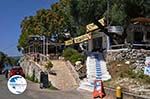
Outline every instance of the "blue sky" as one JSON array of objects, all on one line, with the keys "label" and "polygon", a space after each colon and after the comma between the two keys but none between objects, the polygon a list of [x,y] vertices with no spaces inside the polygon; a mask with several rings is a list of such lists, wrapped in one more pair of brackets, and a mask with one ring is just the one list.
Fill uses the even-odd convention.
[{"label": "blue sky", "polygon": [[1,51],[9,55],[10,56],[16,56],[21,54],[18,51],[16,45],[17,47],[18,40],[21,33],[20,26],[20,24],[22,20],[25,16],[28,16],[35,15],[36,11],[42,8],[50,8],[50,5],[58,1],[59,0],[0,0],[0,51]]}]

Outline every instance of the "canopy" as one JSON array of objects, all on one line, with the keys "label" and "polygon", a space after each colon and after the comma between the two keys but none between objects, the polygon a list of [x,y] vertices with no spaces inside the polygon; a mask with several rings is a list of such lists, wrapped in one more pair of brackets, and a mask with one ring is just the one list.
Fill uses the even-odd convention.
[{"label": "canopy", "polygon": [[131,19],[131,22],[134,23],[143,23],[141,24],[146,23],[150,23],[150,18],[139,17],[137,18]]}]

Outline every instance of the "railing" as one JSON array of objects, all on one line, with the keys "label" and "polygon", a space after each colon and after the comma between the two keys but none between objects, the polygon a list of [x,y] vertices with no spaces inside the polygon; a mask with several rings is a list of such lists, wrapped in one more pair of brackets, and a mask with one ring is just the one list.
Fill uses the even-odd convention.
[{"label": "railing", "polygon": [[111,49],[118,49],[127,48],[127,45],[125,44],[119,44],[115,45],[111,45],[110,48]]},{"label": "railing", "polygon": [[57,54],[49,54],[48,58],[49,56],[49,59],[54,60],[55,60],[59,59],[59,55]]},{"label": "railing", "polygon": [[[127,91],[122,91],[122,93],[123,99],[149,99],[149,97],[144,95],[138,95],[134,93]],[[115,94],[116,90],[115,88],[104,86],[106,87],[104,87],[106,92],[106,96],[108,95],[112,95],[115,99],[116,98]]]},{"label": "railing", "polygon": [[138,49],[139,48],[146,49],[150,49],[150,44],[136,44],[132,43],[134,44],[128,43],[124,44],[122,44],[112,45],[110,47],[110,49],[120,49],[129,48],[133,48]]},{"label": "railing", "polygon": [[144,44],[132,44],[131,47],[135,49],[143,49],[150,50],[150,44],[146,43]]},{"label": "railing", "polygon": [[150,44],[132,44],[133,46],[137,46],[146,47],[150,47]]},{"label": "railing", "polygon": [[57,54],[49,54],[45,55],[40,53],[29,53],[24,55],[26,56],[32,60],[36,61],[34,62],[39,62],[51,60],[55,60],[59,59],[59,56],[61,55]]}]

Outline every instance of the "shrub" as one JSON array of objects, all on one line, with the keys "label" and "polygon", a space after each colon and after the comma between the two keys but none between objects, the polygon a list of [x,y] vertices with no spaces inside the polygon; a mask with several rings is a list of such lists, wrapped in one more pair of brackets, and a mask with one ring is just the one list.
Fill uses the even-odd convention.
[{"label": "shrub", "polygon": [[129,69],[128,72],[128,73],[127,77],[134,78],[132,79],[137,79],[137,80],[142,82],[145,83],[150,83],[150,76],[144,74],[144,71],[140,70],[142,71],[137,71],[136,73],[133,69]]},{"label": "shrub", "polygon": [[63,58],[64,56],[65,60],[69,60],[72,64],[75,64],[76,61],[82,61],[83,62],[85,58],[84,55],[82,55],[76,50],[72,48],[66,48],[63,53]]},{"label": "shrub", "polygon": [[45,66],[45,67],[48,71],[52,69],[51,68],[53,67],[53,65],[50,60]]},{"label": "shrub", "polygon": [[77,50],[76,50],[72,48],[66,48],[63,53],[63,57],[67,60],[69,60],[71,56],[78,53]]},{"label": "shrub", "polygon": [[37,78],[35,76],[34,78],[32,74],[32,76],[27,75],[26,78],[27,79],[33,82],[38,83],[39,82]]}]

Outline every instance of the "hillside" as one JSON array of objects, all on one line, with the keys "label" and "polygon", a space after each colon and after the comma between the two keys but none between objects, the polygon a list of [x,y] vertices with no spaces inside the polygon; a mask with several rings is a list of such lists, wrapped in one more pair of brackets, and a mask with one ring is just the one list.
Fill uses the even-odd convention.
[{"label": "hillside", "polygon": [[128,91],[133,93],[141,95],[145,95],[150,96],[150,77],[146,75],[144,75],[144,71],[143,70],[139,71],[136,71],[135,68],[132,67],[132,63],[129,64],[125,61],[114,61],[112,62],[111,62],[107,64],[108,66],[109,73],[111,74],[112,78],[110,81],[104,82],[104,85],[108,87],[116,88],[116,86],[120,85],[122,87],[124,91]]}]

